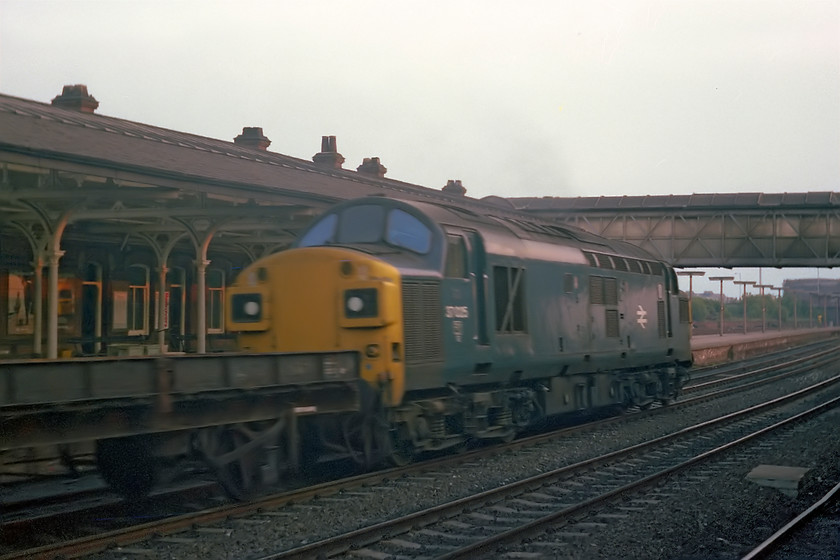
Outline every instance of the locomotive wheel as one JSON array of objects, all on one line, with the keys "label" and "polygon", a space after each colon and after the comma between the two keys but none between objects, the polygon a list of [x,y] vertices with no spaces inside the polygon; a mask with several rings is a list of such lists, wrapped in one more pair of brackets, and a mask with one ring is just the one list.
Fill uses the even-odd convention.
[{"label": "locomotive wheel", "polygon": [[396,430],[391,430],[389,436],[389,449],[386,457],[386,461],[389,466],[401,467],[413,463],[415,454],[412,443],[401,438]]},{"label": "locomotive wheel", "polygon": [[100,440],[96,441],[96,461],[100,475],[113,490],[129,500],[134,500],[145,497],[152,489],[157,479],[158,467],[153,452],[154,446],[150,439],[142,436],[135,436]]},{"label": "locomotive wheel", "polygon": [[503,432],[502,431],[503,435],[498,439],[502,443],[510,443],[515,439],[517,434],[515,429],[512,428]]},{"label": "locomotive wheel", "polygon": [[404,466],[413,462],[415,457],[415,452],[411,441],[401,438],[398,431],[386,420],[386,415],[381,412],[368,415],[354,415],[346,420],[343,424],[344,442],[350,457],[358,464],[364,468],[369,469],[375,466]]}]

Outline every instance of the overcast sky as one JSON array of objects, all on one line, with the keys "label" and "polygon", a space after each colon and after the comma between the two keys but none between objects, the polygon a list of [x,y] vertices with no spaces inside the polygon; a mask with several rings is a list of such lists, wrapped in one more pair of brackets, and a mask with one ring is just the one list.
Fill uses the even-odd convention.
[{"label": "overcast sky", "polygon": [[423,1],[371,0],[299,2],[228,1],[0,0],[0,92],[48,103],[67,84],[85,84],[100,103],[97,113],[230,141],[246,126],[260,126],[272,141],[269,150],[309,160],[320,148],[321,135],[335,135],[347,169],[356,169],[364,157],[379,156],[392,178],[439,189],[450,179],[461,179],[470,196],[577,196],[719,192],[840,191],[840,0],[727,1]]}]

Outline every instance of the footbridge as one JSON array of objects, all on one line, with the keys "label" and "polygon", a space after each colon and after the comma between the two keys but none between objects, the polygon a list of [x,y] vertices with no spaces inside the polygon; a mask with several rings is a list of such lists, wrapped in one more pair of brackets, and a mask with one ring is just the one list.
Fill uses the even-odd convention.
[{"label": "footbridge", "polygon": [[606,237],[628,241],[679,267],[840,267],[840,192],[805,192],[800,193],[755,193],[561,198],[557,197],[506,199],[517,209],[542,218],[575,226]]}]

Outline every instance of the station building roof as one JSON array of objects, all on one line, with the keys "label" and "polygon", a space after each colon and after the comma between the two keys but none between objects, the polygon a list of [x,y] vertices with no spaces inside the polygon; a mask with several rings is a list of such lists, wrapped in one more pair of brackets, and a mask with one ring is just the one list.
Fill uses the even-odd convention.
[{"label": "station building roof", "polygon": [[17,235],[20,231],[50,231],[66,227],[66,236],[110,236],[133,243],[144,235],[175,237],[192,227],[217,230],[213,242],[260,245],[253,254],[269,252],[288,244],[320,211],[338,201],[375,194],[494,209],[493,204],[466,197],[460,182],[453,181],[438,190],[384,177],[387,171],[377,157],[365,158],[355,171],[343,168],[344,158],[338,152],[335,137],[323,136],[320,149],[310,161],[268,151],[270,141],[258,127],[245,127],[233,141],[215,139],[98,114],[98,102],[83,85],[72,85],[48,103],[0,94],[0,230]]}]

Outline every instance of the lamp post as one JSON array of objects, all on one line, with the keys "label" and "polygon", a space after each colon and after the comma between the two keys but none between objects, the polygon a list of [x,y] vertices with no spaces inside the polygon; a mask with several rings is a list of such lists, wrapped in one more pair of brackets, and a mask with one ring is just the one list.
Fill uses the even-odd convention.
[{"label": "lamp post", "polygon": [[828,298],[827,294],[822,296],[823,300],[823,326],[826,327],[828,326]]},{"label": "lamp post", "polygon": [[779,331],[782,331],[782,297],[781,293],[783,288],[782,287],[778,287],[773,286],[771,289],[778,291],[777,292],[778,320],[778,325]]},{"label": "lamp post", "polygon": [[689,315],[689,322],[693,329],[693,312],[692,308],[693,302],[693,276],[704,276],[706,271],[679,271],[676,273],[680,276],[689,276],[689,303],[688,307]]},{"label": "lamp post", "polygon": [[720,308],[719,335],[723,337],[724,329],[724,316],[725,306],[724,302],[723,281],[733,280],[735,278],[732,276],[717,276],[708,278],[712,281],[720,281]]},{"label": "lamp post", "polygon": [[835,321],[835,326],[840,324],[840,295],[836,295],[838,296],[835,296],[836,300]]},{"label": "lamp post", "polygon": [[744,334],[747,334],[747,307],[746,294],[748,285],[754,285],[755,281],[734,280],[734,284],[743,286],[743,294],[742,298],[743,306],[743,330]]},{"label": "lamp post", "polygon": [[761,331],[763,334],[766,330],[766,309],[765,294],[764,292],[765,288],[772,288],[772,285],[764,284],[756,284],[756,288],[760,288],[761,292],[762,316],[762,327]]}]

